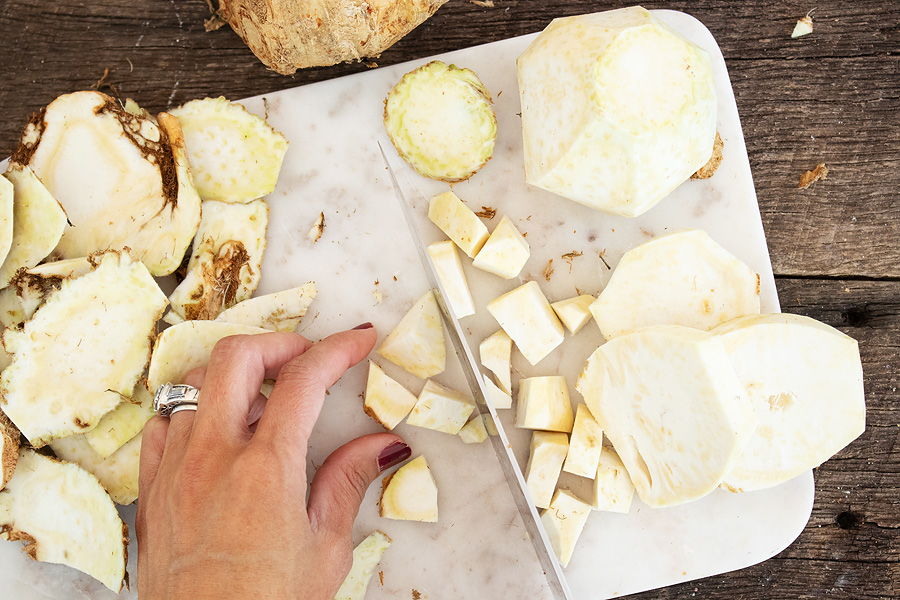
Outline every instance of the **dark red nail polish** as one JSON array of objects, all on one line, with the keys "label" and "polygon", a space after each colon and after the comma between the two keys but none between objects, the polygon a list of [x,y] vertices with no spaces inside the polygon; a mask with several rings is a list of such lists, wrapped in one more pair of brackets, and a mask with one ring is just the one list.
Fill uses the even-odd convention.
[{"label": "dark red nail polish", "polygon": [[368,329],[373,327],[373,325],[370,321],[365,323],[361,324],[353,328],[353,330],[363,330]]},{"label": "dark red nail polish", "polygon": [[404,461],[411,456],[411,450],[409,446],[403,442],[395,441],[382,450],[377,459],[379,470],[383,471]]}]

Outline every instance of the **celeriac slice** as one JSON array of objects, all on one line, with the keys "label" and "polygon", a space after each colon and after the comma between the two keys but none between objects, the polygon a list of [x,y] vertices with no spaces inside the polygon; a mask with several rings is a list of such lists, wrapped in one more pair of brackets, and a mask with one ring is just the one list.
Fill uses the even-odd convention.
[{"label": "celeriac slice", "polygon": [[551,303],[551,306],[560,320],[573,335],[578,333],[587,323],[592,318],[590,307],[596,298],[590,295],[580,295],[575,297]]},{"label": "celeriac slice", "polygon": [[4,411],[35,447],[43,446],[52,439],[90,430],[125,397],[130,396],[149,359],[156,323],[166,304],[165,297],[145,266],[126,253],[110,251],[93,258],[94,270],[77,278],[62,281],[61,287],[42,304],[21,330],[7,329],[3,335],[3,344],[13,357],[12,362],[0,375]]},{"label": "celeriac slice", "polygon": [[479,346],[479,352],[481,364],[492,372],[496,376],[501,390],[507,394],[511,393],[511,359],[512,341],[505,331],[500,329],[483,340]]},{"label": "celeriac slice", "polygon": [[598,348],[588,360],[577,387],[589,408],[618,452],[641,499],[651,507],[667,507],[698,499],[714,490],[732,469],[755,424],[754,415],[721,341],[708,332],[675,325],[649,327],[613,339]]},{"label": "celeriac slice", "polygon": [[417,401],[417,397],[395,380],[386,374],[376,363],[369,361],[369,369],[364,402],[364,409],[366,413],[387,429],[392,430],[408,415]]},{"label": "celeriac slice", "polygon": [[14,231],[14,187],[9,179],[0,177],[0,264],[5,261],[12,246]]},{"label": "celeriac slice", "polygon": [[488,436],[483,415],[476,415],[460,430],[459,435],[462,441],[467,444],[480,443],[484,442]]},{"label": "celeriac slice", "polygon": [[142,383],[138,383],[135,387],[131,398],[124,399],[111,411],[102,417],[96,427],[84,434],[84,438],[93,450],[102,458],[108,457],[141,432],[147,421],[154,415],[153,406],[153,398]]},{"label": "celeriac slice", "polygon": [[383,488],[380,503],[380,516],[388,519],[427,522],[438,522],[438,490],[427,462],[424,456],[419,456],[402,466],[393,474],[386,477],[383,481]]},{"label": "celeriac slice", "polygon": [[259,327],[276,331],[284,331],[291,332],[295,330],[306,313],[310,305],[317,295],[317,287],[315,282],[309,281],[302,286],[244,300],[221,312],[214,320]]},{"label": "celeriac slice", "polygon": [[377,351],[380,355],[414,375],[424,379],[441,373],[445,370],[446,353],[441,315],[433,292],[429,290],[421,297],[416,302],[404,316],[398,324],[384,340]]},{"label": "celeriac slice", "polygon": [[473,266],[496,275],[505,279],[511,279],[518,276],[530,256],[530,247],[527,241],[508,217],[504,216],[491,234],[487,241],[474,258]]},{"label": "celeriac slice", "polygon": [[11,281],[9,286],[0,290],[0,322],[5,327],[18,327],[31,318],[39,306],[54,292],[59,289],[63,280],[75,278],[87,273],[94,268],[90,258],[82,257],[40,264],[27,270],[17,272]]},{"label": "celeriac slice", "polygon": [[353,551],[353,559],[351,568],[334,597],[334,600],[364,600],[368,586],[376,568],[384,553],[393,542],[387,535],[380,531],[374,531],[361,542]]},{"label": "celeriac slice", "polygon": [[579,403],[577,408],[569,444],[569,448],[563,470],[572,474],[591,479],[596,475],[602,449],[602,442],[603,436],[602,429],[584,403]]},{"label": "celeriac slice", "polygon": [[539,376],[520,379],[517,402],[516,427],[548,431],[571,432],[573,427],[574,417],[566,380],[563,376]]},{"label": "celeriac slice", "polygon": [[116,504],[127,505],[132,503],[138,498],[138,487],[140,454],[142,439],[142,432],[139,433],[113,453],[107,457],[102,457],[93,450],[83,435],[76,435],[54,440],[49,444],[56,456],[66,461],[77,464],[95,476]]},{"label": "celeriac slice", "polygon": [[836,329],[805,316],[786,314],[743,316],[712,330],[724,345],[759,424],[725,479],[725,485],[731,489],[747,491],[771,487],[818,466],[858,437],[865,429],[865,404],[862,367],[857,342]]},{"label": "celeriac slice", "polygon": [[566,567],[570,562],[574,549],[581,534],[591,511],[591,506],[579,498],[568,489],[560,488],[555,493],[549,508],[541,513],[541,520],[553,548],[562,566]]},{"label": "celeriac slice", "polygon": [[193,100],[171,111],[181,124],[197,190],[203,200],[244,203],[263,197],[274,190],[288,145],[287,139],[264,120],[250,113],[242,106],[223,97]]},{"label": "celeriac slice", "polygon": [[496,409],[507,409],[511,408],[512,404],[511,394],[504,391],[498,386],[494,382],[490,375],[486,374],[482,376],[485,389],[486,390],[485,399],[488,404]]},{"label": "celeriac slice", "polygon": [[651,325],[680,325],[707,330],[735,317],[760,313],[759,276],[746,265],[719,245],[702,230],[688,230],[662,236],[640,245],[626,252],[615,269],[610,280],[590,309],[602,334],[608,339]]},{"label": "celeriac slice", "polygon": [[432,197],[429,205],[428,216],[431,221],[470,258],[474,258],[490,237],[487,228],[474,212],[469,208],[451,190]]},{"label": "celeriac slice", "polygon": [[438,278],[446,294],[452,311],[457,318],[462,318],[474,314],[475,310],[474,304],[464,272],[462,264],[453,242],[448,240],[431,244],[426,248]]},{"label": "celeriac slice", "polygon": [[515,343],[519,350],[532,365],[536,365],[563,341],[564,337],[563,327],[537,283],[531,281],[491,301],[487,306],[488,310]]},{"label": "celeriac slice", "polygon": [[527,486],[533,501],[538,508],[549,508],[553,495],[568,449],[568,437],[565,433],[536,431],[532,435],[528,462],[525,475]]},{"label": "celeriac slice", "polygon": [[14,473],[18,456],[20,445],[20,433],[17,429],[0,409],[0,490],[3,489]]},{"label": "celeriac slice", "polygon": [[605,446],[600,454],[598,466],[594,480],[592,509],[596,510],[620,513],[629,513],[634,493],[634,487],[624,465],[615,450]]},{"label": "celeriac slice", "polygon": [[75,464],[61,462],[22,447],[14,476],[0,493],[0,535],[12,541],[21,540],[25,542],[24,551],[35,560],[66,565],[79,570],[95,578],[112,591],[118,593],[123,587],[127,557],[126,550],[128,539],[127,528],[120,518],[112,501],[95,477]]},{"label": "celeriac slice", "polygon": [[474,410],[475,406],[474,400],[466,394],[442,385],[432,380],[428,380],[419,395],[415,405],[407,418],[406,424],[435,430],[454,435],[459,433]]}]

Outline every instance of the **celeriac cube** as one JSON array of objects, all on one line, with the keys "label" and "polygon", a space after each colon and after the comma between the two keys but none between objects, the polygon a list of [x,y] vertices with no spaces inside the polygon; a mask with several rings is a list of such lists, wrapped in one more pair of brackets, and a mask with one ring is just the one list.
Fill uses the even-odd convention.
[{"label": "celeriac cube", "polygon": [[564,340],[563,327],[537,283],[531,281],[489,302],[487,309],[513,341],[531,365],[535,365],[544,358]]},{"label": "celeriac cube", "polygon": [[481,364],[493,372],[497,379],[500,389],[507,393],[511,393],[511,361],[512,339],[501,329],[482,341],[479,346]]},{"label": "celeriac cube", "polygon": [[511,279],[518,276],[530,256],[530,247],[525,238],[518,230],[509,218],[504,216],[491,234],[487,241],[475,257],[473,263],[475,267],[494,274],[505,279]]},{"label": "celeriac cube", "polygon": [[452,311],[457,318],[462,318],[475,313],[475,307],[463,269],[463,266],[453,242],[449,240],[430,244],[427,248],[428,253],[438,278],[444,289]]},{"label": "celeriac cube", "polygon": [[527,486],[533,502],[538,508],[549,508],[553,494],[568,448],[568,436],[564,433],[536,431],[532,435],[529,457],[525,474]]},{"label": "celeriac cube", "polygon": [[601,428],[585,404],[581,402],[577,408],[567,456],[563,469],[567,472],[586,478],[593,478],[596,474],[601,454],[603,433]]},{"label": "celeriac cube", "polygon": [[520,379],[517,405],[516,426],[522,428],[551,431],[572,432],[574,418],[566,381],[563,376],[542,376]]},{"label": "celeriac cube", "polygon": [[375,363],[370,361],[364,404],[364,411],[388,430],[392,430],[409,414],[418,399],[402,385],[388,375]]},{"label": "celeriac cube", "polygon": [[594,302],[595,298],[590,295],[581,295],[552,303],[551,306],[556,314],[564,325],[573,335],[578,333],[587,323],[592,317],[590,310],[590,305]]},{"label": "celeriac cube", "polygon": [[451,190],[432,197],[430,202],[428,214],[429,219],[439,228],[470,258],[474,258],[484,245],[489,236],[487,228],[472,210],[467,207]]},{"label": "celeriac cube", "polygon": [[603,447],[600,457],[594,481],[592,506],[594,510],[622,513],[629,513],[634,493],[634,487],[624,465],[615,450],[609,447]]},{"label": "celeriac cube", "polygon": [[570,561],[575,547],[591,511],[591,506],[573,494],[570,490],[562,488],[555,493],[549,508],[541,513],[541,519],[553,548],[562,566],[566,567]]},{"label": "celeriac cube", "polygon": [[482,415],[477,415],[471,420],[460,430],[459,435],[462,441],[467,444],[479,443],[484,442],[487,438],[487,432],[484,419]]},{"label": "celeriac cube", "polygon": [[490,375],[482,375],[486,394],[485,401],[496,409],[507,409],[512,407],[512,399],[510,394],[504,391],[498,386],[494,382]]},{"label": "celeriac cube", "polygon": [[407,520],[425,522],[438,522],[438,490],[425,457],[419,456],[399,468],[394,474],[387,477],[383,482],[382,496],[380,502],[380,516],[386,518],[397,520]]},{"label": "celeriac cube", "polygon": [[446,353],[441,315],[433,292],[429,290],[410,309],[390,334],[386,337],[377,351],[380,355],[414,375],[424,379],[441,373],[445,368]]},{"label": "celeriac cube", "polygon": [[474,401],[468,395],[442,385],[432,380],[428,380],[425,384],[412,411],[407,419],[407,424],[435,430],[454,435],[458,434],[465,424],[475,407]]}]

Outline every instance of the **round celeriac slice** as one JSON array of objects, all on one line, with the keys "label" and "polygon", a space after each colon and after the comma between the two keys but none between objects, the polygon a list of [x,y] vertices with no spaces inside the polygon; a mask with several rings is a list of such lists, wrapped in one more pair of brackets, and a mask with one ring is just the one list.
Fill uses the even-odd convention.
[{"label": "round celeriac slice", "polygon": [[818,466],[862,434],[865,427],[865,405],[862,367],[857,341],[827,325],[805,316],[786,314],[743,316],[712,330],[724,345],[755,414],[758,425],[724,482],[729,489],[747,491],[771,487]]},{"label": "round celeriac slice", "polygon": [[78,465],[96,477],[115,503],[128,506],[138,498],[139,463],[142,432],[138,434],[109,456],[103,457],[94,451],[84,435],[76,435],[54,440],[49,444],[55,455],[59,458]]},{"label": "round celeriac slice", "polygon": [[389,93],[385,101],[384,120],[387,132],[398,153],[421,175],[434,179],[450,182],[461,181],[469,178],[492,157],[496,135],[496,121],[489,92],[473,71],[438,61],[432,61],[404,75]]}]

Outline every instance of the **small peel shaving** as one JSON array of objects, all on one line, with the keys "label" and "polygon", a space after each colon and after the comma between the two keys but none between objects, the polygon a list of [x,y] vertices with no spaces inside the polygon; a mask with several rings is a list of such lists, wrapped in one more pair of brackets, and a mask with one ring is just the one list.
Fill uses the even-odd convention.
[{"label": "small peel shaving", "polygon": [[583,252],[579,251],[572,251],[562,255],[561,258],[568,263],[569,267],[569,272],[571,273],[573,265],[573,260],[578,257],[583,256]]},{"label": "small peel shaving", "polygon": [[712,155],[707,163],[691,175],[691,179],[707,179],[713,176],[718,169],[723,159],[723,153],[724,143],[719,133],[716,131],[713,148]]},{"label": "small peel shaving", "polygon": [[809,12],[807,15],[797,21],[790,37],[794,39],[813,33],[813,21]]},{"label": "small peel shaving", "polygon": [[553,263],[553,259],[549,259],[547,263],[543,272],[543,276],[546,281],[550,281],[551,278],[554,272]]},{"label": "small peel shaving", "polygon": [[803,173],[800,177],[798,185],[798,189],[807,189],[814,183],[818,181],[827,179],[829,170],[825,163],[819,163],[814,168]]},{"label": "small peel shaving", "polygon": [[492,207],[486,206],[482,206],[482,210],[475,212],[476,216],[487,219],[493,219],[496,214],[496,209]]},{"label": "small peel shaving", "polygon": [[314,244],[320,240],[324,233],[325,229],[325,221],[324,212],[320,212],[318,217],[306,235]]}]

